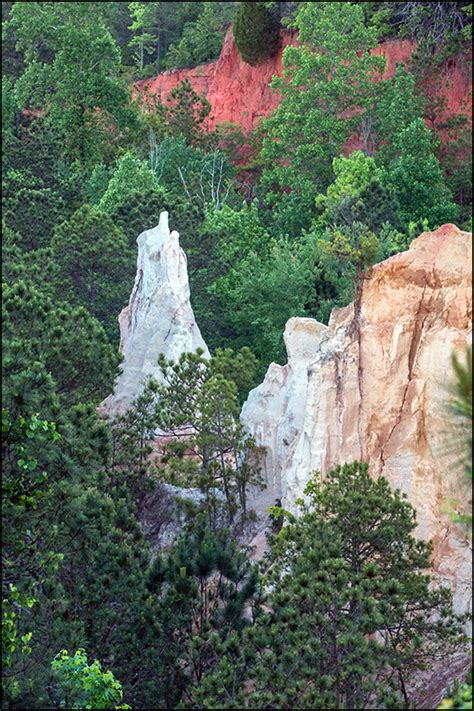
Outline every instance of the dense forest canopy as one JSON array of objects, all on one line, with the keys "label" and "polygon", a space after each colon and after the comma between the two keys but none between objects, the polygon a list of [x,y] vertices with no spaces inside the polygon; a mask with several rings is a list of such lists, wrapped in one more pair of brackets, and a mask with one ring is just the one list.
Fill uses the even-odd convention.
[{"label": "dense forest canopy", "polygon": [[[362,462],[336,469],[322,490],[315,479],[309,490],[309,508],[281,527],[285,512],[274,511],[271,553],[259,568],[251,559],[240,535],[253,516],[247,505],[248,488],[262,486],[258,450],[239,422],[240,406],[272,361],[284,363],[283,329],[290,316],[310,316],[326,324],[332,308],[350,303],[370,265],[406,249],[418,232],[452,222],[467,230],[471,224],[470,123],[466,113],[442,123],[429,120],[443,109],[423,89],[453,55],[468,64],[471,9],[465,2],[2,2],[3,373],[2,377],[3,531],[3,697],[5,708],[411,708],[405,683],[416,671],[462,644],[462,619],[453,615],[448,592],[431,590],[427,567],[430,547],[413,539],[415,512],[383,479],[373,483]],[[193,311],[213,357],[187,353],[178,363],[160,361],[165,384],[151,382],[125,415],[111,423],[100,418],[95,408],[111,391],[120,367],[118,313],[127,304],[135,274],[138,234],[156,224],[166,209],[187,253]],[[283,73],[271,85],[283,97],[276,111],[247,136],[236,126],[206,127],[211,105],[184,80],[163,103],[156,99],[152,107],[134,93],[134,82],[168,69],[191,67],[217,59],[230,25],[243,60],[255,67],[276,52],[282,27],[297,30],[300,43],[283,51]],[[162,484],[201,489],[201,504],[187,513],[188,524],[171,547],[153,554],[138,521],[147,495]],[[416,39],[411,63],[383,81],[384,58],[372,51],[384,38]],[[149,464],[157,426],[168,431],[192,424],[190,439],[171,441],[159,466]],[[458,365],[462,416],[473,417],[467,405],[473,375]],[[363,138],[362,148],[348,153],[344,146],[354,134]],[[350,557],[350,545],[367,554]],[[343,522],[358,519],[357,531]],[[372,512],[384,509],[381,522]]]}]

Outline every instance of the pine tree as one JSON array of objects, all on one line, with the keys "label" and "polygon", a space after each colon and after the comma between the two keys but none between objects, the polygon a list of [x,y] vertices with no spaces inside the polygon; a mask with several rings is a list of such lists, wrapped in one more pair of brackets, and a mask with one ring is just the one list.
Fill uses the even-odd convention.
[{"label": "pine tree", "polygon": [[52,258],[57,267],[59,279],[55,285],[55,292],[58,298],[67,299],[69,303],[86,308],[103,326],[111,340],[118,341],[117,315],[126,304],[133,284],[135,264],[135,252],[130,249],[122,232],[106,214],[85,204],[71,216],[70,220],[64,222],[56,228],[51,244]]},{"label": "pine tree", "polygon": [[[247,493],[251,487],[262,488],[263,484],[260,473],[260,462],[261,454],[252,437],[245,432],[239,420],[240,406],[238,398],[238,383],[246,382],[252,377],[255,367],[255,358],[248,349],[242,349],[239,354],[232,354],[229,350],[218,352],[214,358],[206,359],[199,350],[194,354],[184,354],[176,364],[161,356],[159,362],[166,384],[158,389],[161,426],[165,431],[173,431],[186,443],[186,447],[199,462],[199,473],[195,480],[205,493],[212,512],[215,487],[223,490],[230,523],[239,509],[245,515],[247,511]],[[232,376],[227,380],[224,374],[233,368]]]},{"label": "pine tree", "polygon": [[233,535],[226,529],[212,532],[201,513],[168,554],[161,553],[154,562],[149,574],[148,587],[159,596],[161,608],[161,620],[163,627],[163,637],[169,641],[163,660],[167,673],[162,680],[165,708],[177,708],[179,700],[187,706],[194,705],[194,695],[203,677],[215,667],[223,644],[234,634],[238,634],[250,624],[248,613],[259,593],[259,579],[256,567],[251,564],[244,550],[239,548]]},{"label": "pine tree", "polygon": [[243,0],[240,5],[240,9],[233,23],[233,30],[236,44],[242,58],[247,64],[256,65],[276,53],[279,45],[279,24],[274,15],[266,8],[265,3]]},{"label": "pine tree", "polygon": [[[64,408],[80,402],[100,402],[111,390],[121,357],[110,344],[102,327],[83,307],[73,307],[64,302],[55,303],[37,288],[25,282],[19,281],[11,286],[5,284],[3,294],[3,375],[11,383],[5,392],[6,402],[10,403],[10,398],[25,398],[26,383],[32,371],[37,368],[52,377],[57,394]],[[35,402],[35,390],[28,394],[28,401]],[[23,384],[24,373],[28,376]],[[43,399],[37,398],[40,405]]]},{"label": "pine tree", "polygon": [[[152,464],[156,467],[155,475],[173,484],[199,487],[205,494],[209,521],[215,522],[216,490],[223,490],[227,515],[231,524],[238,510],[247,515],[247,498],[250,487],[263,487],[260,471],[261,453],[254,441],[244,430],[239,420],[240,406],[237,388],[248,387],[255,371],[255,358],[247,348],[235,354],[229,349],[219,351],[209,360],[199,348],[195,353],[185,353],[175,362],[160,355],[158,362],[163,373],[164,383],[159,383],[151,377],[140,395],[125,414],[113,422],[114,449],[111,467],[114,481],[119,481],[128,476],[132,491],[143,491]],[[157,427],[164,433],[163,455],[150,461],[151,441],[156,438]],[[174,438],[169,442],[170,433]]]},{"label": "pine tree", "polygon": [[168,133],[175,136],[183,136],[189,145],[196,145],[205,141],[204,127],[211,110],[211,106],[205,97],[197,94],[194,90],[189,80],[185,79],[170,92],[167,98],[165,121]]},{"label": "pine tree", "polygon": [[410,701],[407,682],[412,674],[440,659],[447,658],[455,645],[463,644],[462,619],[452,612],[450,590],[442,587],[432,589],[430,576],[424,572],[429,566],[430,545],[414,538],[415,512],[400,491],[392,491],[383,477],[375,481],[369,476],[367,465],[356,462],[330,471],[321,485],[317,477],[306,489],[307,502],[299,519],[287,514],[288,523],[275,537],[268,563],[266,607],[235,651],[223,655],[218,668],[201,685],[199,699],[205,708],[408,708]]}]

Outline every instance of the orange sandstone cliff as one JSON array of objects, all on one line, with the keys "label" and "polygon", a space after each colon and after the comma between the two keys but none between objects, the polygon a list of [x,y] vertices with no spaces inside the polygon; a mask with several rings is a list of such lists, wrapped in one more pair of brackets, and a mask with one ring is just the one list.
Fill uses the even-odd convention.
[{"label": "orange sandstone cliff", "polygon": [[[453,522],[452,511],[467,513],[472,494],[458,455],[467,451],[468,435],[466,423],[453,421],[451,387],[455,378],[450,357],[457,352],[463,362],[466,346],[472,342],[472,235],[448,223],[432,233],[424,233],[411,243],[410,249],[374,266],[364,280],[359,302],[333,311],[327,327],[310,318],[290,318],[283,334],[289,361],[283,366],[271,363],[262,384],[250,392],[241,414],[242,423],[265,450],[263,470],[268,489],[255,495],[253,506],[259,511],[281,499],[284,507],[296,512],[296,503],[316,471],[323,478],[332,467],[355,460],[365,460],[373,477],[384,476],[393,488],[401,489],[416,510],[416,537],[434,542],[431,563],[435,581],[451,588],[456,612],[470,612],[472,589],[472,541],[466,526]],[[461,651],[421,679],[415,690],[416,708],[436,709],[447,687],[457,678],[464,678],[471,661],[469,655]],[[267,545],[256,537],[254,542],[260,557]]]},{"label": "orange sandstone cliff", "polygon": [[453,421],[450,406],[450,385],[455,379],[450,357],[454,353],[463,354],[472,334],[472,234],[446,224],[434,232],[424,233],[411,243],[410,249],[374,266],[363,282],[360,301],[332,312],[328,327],[310,318],[291,318],[284,329],[289,363],[283,366],[271,363],[262,384],[251,391],[242,411],[241,420],[259,445],[266,448],[264,471],[267,487],[256,502],[258,508],[265,508],[281,497],[284,507],[294,510],[315,470],[324,474],[338,464],[358,460],[368,461],[373,476],[385,476],[392,487],[402,489],[417,512],[417,536],[433,540],[432,568],[438,579],[452,588],[456,610],[468,611],[471,597],[471,547],[466,528],[453,523],[449,508],[457,505],[465,510],[471,495],[462,466],[456,465],[456,454],[467,451],[467,435]]}]

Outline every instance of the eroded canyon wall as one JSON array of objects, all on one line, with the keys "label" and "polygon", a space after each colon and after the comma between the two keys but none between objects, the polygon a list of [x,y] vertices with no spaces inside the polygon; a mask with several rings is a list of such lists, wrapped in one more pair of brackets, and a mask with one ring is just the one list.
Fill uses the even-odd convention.
[{"label": "eroded canyon wall", "polygon": [[[324,474],[335,465],[359,459],[368,461],[373,476],[385,475],[391,485],[404,491],[417,511],[417,536],[434,541],[433,568],[440,580],[447,581],[453,589],[456,609],[466,611],[471,597],[471,548],[464,528],[453,523],[446,510],[451,499],[465,503],[469,498],[462,468],[455,465],[452,446],[460,432],[452,423],[449,383],[453,381],[451,353],[463,353],[472,336],[472,235],[446,224],[433,233],[424,233],[411,244],[410,249],[375,266],[363,282],[359,313],[353,304],[333,311],[327,328],[311,319],[291,318],[284,332],[289,361],[284,367],[272,363],[262,384],[251,392],[242,410],[242,420],[259,445],[268,448],[264,466],[268,488],[261,506],[281,498],[285,507],[293,511],[315,469]],[[462,438],[457,447],[467,447]]]},{"label": "eroded canyon wall", "polygon": [[[171,91],[184,79],[188,79],[197,93],[205,95],[211,105],[211,119],[208,124],[210,128],[220,123],[230,122],[241,126],[245,132],[252,130],[261,119],[271,114],[280,102],[280,94],[271,92],[270,83],[273,76],[282,74],[282,54],[286,46],[297,43],[297,32],[288,30],[282,30],[280,46],[276,54],[253,68],[241,59],[230,27],[229,28],[219,57],[216,61],[194,67],[163,72],[154,78],[140,81],[134,85],[139,92],[158,96],[164,102]],[[449,59],[433,76],[425,88],[429,96],[443,100],[444,107],[438,111],[437,122],[442,122],[460,112],[472,117],[472,107],[470,99],[472,91],[472,81],[470,67],[459,55]],[[398,63],[408,64],[415,46],[411,40],[391,39],[380,44],[374,53],[383,55],[387,61],[384,78],[392,77]]]}]

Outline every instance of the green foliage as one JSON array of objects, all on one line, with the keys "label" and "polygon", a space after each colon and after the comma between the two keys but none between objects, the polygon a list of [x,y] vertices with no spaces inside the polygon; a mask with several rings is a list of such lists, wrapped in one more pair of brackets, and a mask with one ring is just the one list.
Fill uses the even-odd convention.
[{"label": "green foliage", "polygon": [[[188,219],[195,217],[191,209],[187,210],[188,206],[185,200],[181,200],[181,204],[171,205],[171,200],[163,189],[147,188],[139,191],[131,191],[117,207],[112,208],[111,217],[114,223],[124,234],[130,247],[135,251],[138,236],[146,229],[150,229],[158,224],[160,213],[165,210],[169,210],[173,207],[171,214],[172,225],[177,225],[179,231],[183,230],[183,237],[187,238],[187,231]],[[183,214],[183,205],[186,209]]]},{"label": "green foliage", "polygon": [[[165,69],[193,66],[217,58],[222,46],[225,28],[235,15],[238,8],[238,2],[203,2],[195,0],[191,2],[162,2],[128,3],[122,18],[115,7],[112,12],[113,22],[109,18],[108,23],[112,33],[122,47],[123,62],[127,65],[134,64],[138,67],[135,72],[139,78],[152,76]],[[116,6],[125,4],[109,3]]]},{"label": "green foliage", "polygon": [[[23,387],[23,376],[40,363],[53,378],[63,406],[79,401],[86,402],[90,400],[98,402],[109,393],[116,375],[120,357],[111,346],[100,324],[82,307],[73,307],[66,303],[55,304],[37,288],[20,281],[10,286],[5,286],[3,293],[3,359],[4,377],[13,379],[11,392],[5,393],[6,397],[20,397]],[[44,375],[37,379],[39,384]]]},{"label": "green foliage", "polygon": [[[470,346],[466,351],[465,357],[466,361],[465,366],[460,362],[457,355],[453,354],[452,359],[452,363],[456,378],[455,397],[452,404],[453,410],[453,415],[461,417],[468,421],[472,421],[472,352]],[[469,441],[467,449],[472,453],[472,437]]]},{"label": "green foliage", "polygon": [[429,561],[430,545],[414,539],[415,513],[403,495],[390,489],[385,479],[373,480],[369,475],[367,465],[356,462],[330,471],[322,485],[317,477],[306,487],[307,501],[300,518],[289,517],[289,521],[275,537],[268,563],[268,592],[264,611],[233,649],[230,644],[222,657],[218,669],[203,682],[199,699],[208,708],[368,708],[406,708],[410,703],[407,683],[411,674],[445,656],[463,637],[461,631],[463,620],[452,613],[450,592],[445,588],[431,589],[431,578],[424,573]]},{"label": "green foliage", "polygon": [[[265,254],[270,240],[269,232],[262,222],[255,202],[248,207],[243,204],[239,209],[235,209],[226,204],[218,211],[210,206],[206,208],[202,216],[202,225],[195,237],[196,246],[192,245],[190,280],[195,314],[206,341],[211,349],[217,348],[225,344],[232,346],[234,337],[238,337],[228,319],[227,305],[221,297],[218,281],[226,279],[226,275],[240,264],[250,253]],[[247,342],[243,339],[238,344],[243,347]]]},{"label": "green foliage", "polygon": [[34,3],[17,3],[13,5],[9,22],[17,37],[17,46],[25,55],[25,70],[15,84],[15,96],[20,106],[46,111],[54,128],[63,138],[67,152],[84,163],[95,159],[107,141],[121,138],[118,132],[134,126],[134,118],[129,108],[129,92],[119,78],[120,52],[104,23],[101,7],[102,3],[92,2],[71,4],[62,2]]},{"label": "green foliage", "polygon": [[2,280],[11,285],[19,280],[37,287],[50,298],[54,297],[54,284],[59,280],[58,267],[53,260],[50,247],[26,252],[17,245],[20,240],[5,224],[2,231],[3,250],[2,271]]},{"label": "green foliage", "polygon": [[16,133],[16,139],[9,141],[2,169],[2,196],[5,221],[17,235],[17,244],[27,250],[45,247],[49,245],[55,226],[71,215],[75,208],[81,202],[81,176],[75,166],[68,164],[64,156],[64,144],[43,118],[39,118],[26,125],[20,124]]},{"label": "green foliage", "polygon": [[[59,571],[71,542],[66,513],[68,500],[76,477],[82,482],[77,489],[83,490],[87,480],[83,470],[96,464],[105,429],[91,423],[92,408],[59,409],[53,381],[39,362],[21,365],[18,356],[13,368],[9,360],[10,348],[4,354],[2,393],[7,407],[2,408],[2,452],[3,474],[2,487],[3,597],[7,602],[8,632],[15,632],[16,639],[28,645],[10,657],[8,667],[4,669],[4,699],[8,706],[28,707],[45,705],[45,654],[50,644],[57,644],[52,628],[48,623],[48,633],[44,634],[46,620],[56,618],[59,609],[54,607],[54,590],[58,582]],[[16,617],[12,618],[9,600],[12,588],[19,592],[11,599]],[[64,640],[66,635],[60,614],[56,623]],[[25,610],[34,596],[35,604],[30,614],[25,616]],[[76,417],[75,433],[70,427]],[[50,417],[57,417],[57,426]],[[46,416],[37,414],[40,409]]]},{"label": "green foliage", "polygon": [[19,684],[9,673],[17,657],[26,658],[31,652],[30,642],[32,635],[31,631],[20,634],[19,629],[19,618],[33,606],[36,601],[31,595],[21,595],[15,586],[10,584],[8,591],[2,599],[2,691],[4,698],[14,698],[18,692]]},{"label": "green foliage", "polygon": [[14,31],[9,22],[11,15],[11,9],[15,2],[7,1],[2,3],[2,77],[7,76],[14,80],[23,72],[23,57],[22,52],[17,50],[16,45],[17,39]]},{"label": "green foliage", "polygon": [[167,98],[167,103],[165,117],[166,132],[173,136],[183,136],[189,145],[196,145],[206,139],[203,132],[203,125],[210,113],[211,107],[206,98],[197,94],[194,90],[189,80],[185,79],[170,92]]},{"label": "green foliage", "polygon": [[408,36],[426,41],[432,41],[437,45],[450,43],[457,39],[462,41],[468,38],[468,31],[471,25],[469,7],[462,2],[439,3],[413,2],[409,3],[397,2],[388,3],[392,8],[393,17],[392,21],[394,25],[398,27],[398,31],[401,36]]},{"label": "green foliage", "polygon": [[122,232],[114,224],[110,217],[97,209],[84,205],[68,220],[56,228],[51,244],[52,257],[58,268],[59,280],[54,286],[58,298],[66,298],[70,304],[84,307],[103,325],[106,332],[112,340],[118,340],[117,315],[126,304],[133,284],[135,254],[129,248]]},{"label": "green foliage", "polygon": [[[307,314],[326,322],[331,308],[353,299],[357,269],[405,248],[422,229],[457,217],[446,182],[467,218],[470,196],[467,125],[461,116],[441,125],[440,106],[420,101],[415,76],[399,67],[392,79],[372,82],[384,62],[370,55],[379,35],[414,34],[421,42],[412,70],[421,84],[467,36],[469,8],[454,2],[450,18],[439,3],[242,3],[252,62],[276,51],[279,21],[295,14],[300,46],[285,50],[285,76],[274,82],[285,98],[274,116],[252,137],[227,127],[208,133],[209,104],[188,84],[178,86],[168,102],[132,101],[126,84],[168,68],[206,62],[218,55],[225,29],[241,4],[232,2],[62,3],[2,3],[3,37],[2,124],[3,252],[2,495],[3,702],[6,708],[121,707],[120,679],[127,702],[135,708],[283,708],[361,706],[361,695],[381,672],[369,704],[397,708],[401,681],[451,648],[448,595],[432,591],[420,570],[427,565],[427,549],[410,538],[414,516],[403,498],[368,478],[360,465],[340,472],[326,487],[309,489],[310,508],[300,520],[273,506],[272,550],[263,582],[237,541],[253,520],[247,495],[261,486],[260,452],[239,423],[240,406],[271,360],[284,361],[282,334],[287,318]],[[133,278],[137,235],[156,224],[165,209],[187,255],[193,308],[213,355],[186,354],[177,363],[161,359],[165,383],[149,383],[130,409],[113,423],[99,419],[95,407],[111,391],[121,358],[109,341],[117,338],[116,317],[128,298]],[[172,517],[162,481],[201,488],[205,495],[198,504],[174,503],[184,535],[168,550],[150,548],[138,521]],[[458,362],[455,424],[470,420],[470,365]],[[423,116],[450,138],[438,146],[420,122]],[[341,157],[345,139],[357,133],[363,150]],[[247,20],[252,13],[266,20],[267,40],[261,41],[262,24]],[[244,165],[246,151],[263,143],[263,151]]]},{"label": "green foliage", "polygon": [[53,673],[58,681],[58,691],[61,697],[59,708],[84,709],[129,709],[130,705],[122,704],[118,705],[123,698],[122,685],[114,677],[111,671],[102,671],[100,662],[96,660],[89,664],[86,653],[83,649],[79,649],[71,656],[65,649],[58,653],[51,664]]},{"label": "green foliage", "polygon": [[116,167],[110,178],[107,187],[98,204],[100,210],[109,214],[115,211],[125,203],[133,193],[150,190],[160,191],[160,189],[157,179],[154,173],[148,166],[145,161],[140,160],[130,152],[126,152],[117,162]]},{"label": "green foliage", "polygon": [[[143,391],[125,414],[116,418],[113,424],[114,441],[112,465],[112,475],[117,483],[126,476],[130,488],[138,499],[146,489],[146,476],[150,471],[151,442],[156,440],[158,427],[164,434],[163,455],[160,460],[155,457],[157,476],[173,484],[198,487],[205,493],[207,511],[211,521],[216,503],[215,493],[218,488],[224,492],[228,518],[232,522],[238,509],[246,515],[248,491],[251,486],[261,487],[260,466],[260,454],[252,438],[245,433],[239,421],[240,405],[238,394],[246,394],[254,379],[256,360],[247,347],[234,354],[230,349],[220,350],[211,358],[204,358],[202,351],[183,354],[176,363],[160,356],[159,362],[163,375],[163,384],[150,379]],[[168,442],[171,433],[175,438]]]},{"label": "green foliage", "polygon": [[459,114],[444,122],[438,124],[437,128],[445,133],[446,138],[438,147],[436,153],[445,174],[446,184],[453,194],[455,201],[460,207],[460,227],[469,231],[473,224],[468,221],[472,219],[472,127],[466,116]]},{"label": "green foliage", "polygon": [[166,136],[158,142],[152,132],[150,136],[150,164],[156,175],[161,186],[165,188],[172,201],[186,198],[192,209],[199,207],[202,211],[207,204],[218,210],[225,204],[232,194],[232,179],[234,170],[225,153],[218,149],[209,151],[205,150],[205,146],[194,147],[188,144],[184,135],[176,136]]},{"label": "green foliage", "polygon": [[355,223],[349,228],[334,229],[327,231],[323,237],[319,242],[319,247],[325,254],[339,258],[341,260],[346,260],[355,265],[357,268],[359,278],[361,278],[364,267],[369,266],[374,263],[379,250],[379,242],[377,236],[360,223]]},{"label": "green foliage", "polygon": [[29,645],[31,637],[31,632],[18,637],[18,629],[16,620],[18,613],[30,608],[34,605],[35,599],[30,596],[21,597],[16,587],[11,584],[8,596],[2,600],[2,667],[11,667],[13,663],[13,655],[16,653],[27,654],[31,652]]},{"label": "green foliage", "polygon": [[413,73],[409,72],[400,63],[397,67],[393,77],[379,82],[377,87],[376,106],[374,112],[374,123],[370,145],[378,151],[376,155],[378,164],[385,164],[397,154],[396,142],[397,136],[413,122],[422,117],[425,106],[425,100],[416,89],[416,79]]},{"label": "green foliage", "polygon": [[252,66],[257,65],[276,53],[279,46],[279,24],[272,13],[268,10],[263,2],[251,2],[247,0],[243,0],[233,24],[233,29],[236,45],[243,60]]},{"label": "green foliage", "polygon": [[[44,116],[20,122],[15,140],[9,142],[2,166],[2,178],[5,182],[3,187],[5,200],[11,193],[13,197],[18,189],[25,189],[25,202],[28,202],[27,189],[37,190],[46,189],[63,201],[63,219],[69,216],[81,204],[84,175],[78,163],[68,163],[64,153],[64,142],[61,136],[48,122]],[[37,214],[35,220],[49,220],[48,216],[44,214]],[[23,224],[27,227],[31,230],[31,224],[24,219]],[[8,185],[10,177],[13,181],[10,192]],[[19,220],[19,216],[15,214],[14,219]]]},{"label": "green foliage", "polygon": [[65,218],[65,205],[63,199],[58,193],[47,187],[42,187],[38,180],[37,187],[33,175],[10,170],[7,174],[3,183],[4,217],[8,225],[18,236],[17,245],[26,250],[30,250],[44,247],[49,245],[55,226]]},{"label": "green foliage", "polygon": [[145,58],[145,54],[151,54],[154,52],[157,39],[153,31],[156,20],[155,3],[135,2],[129,2],[128,6],[132,20],[132,23],[129,28],[132,33],[132,37],[129,42],[129,47],[138,47],[133,57],[139,66],[140,70],[143,70]]},{"label": "green foliage", "polygon": [[83,188],[83,193],[85,201],[90,205],[97,206],[107,190],[111,177],[111,169],[103,163],[97,163],[87,177],[86,182]]},{"label": "green foliage", "polygon": [[239,346],[248,345],[261,363],[260,374],[270,361],[282,362],[285,357],[282,335],[286,321],[291,317],[305,315],[305,303],[312,297],[314,247],[308,239],[295,244],[286,238],[268,242],[263,253],[258,251],[258,244],[252,243],[250,248],[223,277],[218,278],[208,289],[209,294],[217,300],[219,312],[231,335],[228,344],[235,343]]},{"label": "green foliage", "polygon": [[191,67],[217,58],[221,50],[225,33],[224,28],[226,23],[232,20],[237,8],[237,3],[229,2],[203,2],[203,8],[195,22],[185,24],[179,42],[169,46],[166,57],[166,68]]},{"label": "green foliage", "polygon": [[271,236],[262,221],[255,202],[249,206],[243,205],[237,210],[225,204],[220,210],[207,209],[205,215],[205,222],[202,229],[213,233],[215,241],[215,250],[216,256],[219,261],[219,271],[226,271],[233,265],[244,258],[251,252],[261,253],[266,251]]},{"label": "green foliage", "polygon": [[409,37],[427,45],[432,45],[438,49],[447,49],[452,53],[456,52],[465,40],[469,39],[471,30],[471,7],[461,2],[439,3],[419,2],[363,2],[367,22],[377,28],[383,38],[396,36]]},{"label": "green foliage", "polygon": [[281,93],[283,98],[279,106],[263,126],[265,131],[263,140],[262,157],[267,166],[262,177],[263,184],[270,192],[268,199],[277,202],[276,189],[290,189],[308,200],[327,187],[332,177],[332,160],[336,157],[351,134],[360,133],[374,102],[375,84],[372,80],[385,64],[383,58],[374,56],[371,51],[377,44],[376,31],[365,26],[361,4],[324,2],[316,3],[306,2],[301,5],[295,20],[301,45],[287,47],[283,54],[284,75],[273,80],[272,87]]},{"label": "green foliage", "polygon": [[326,195],[321,194],[316,197],[316,205],[324,211],[315,223],[321,226],[327,225],[332,226],[351,227],[356,223],[362,223],[373,231],[379,231],[384,223],[389,223],[395,227],[398,223],[396,198],[383,186],[383,172],[378,168],[374,159],[359,150],[353,152],[347,157],[334,158],[333,167],[335,179],[327,188]]},{"label": "green foliage", "polygon": [[400,205],[399,214],[403,225],[407,226],[410,221],[427,219],[432,230],[444,223],[455,222],[459,214],[459,207],[453,202],[451,194],[445,183],[444,177],[438,160],[433,151],[432,134],[421,118],[412,122],[397,135],[394,141],[396,156],[387,166],[384,179],[389,188],[396,194]]},{"label": "green foliage", "polygon": [[[146,548],[125,491],[116,492],[109,484],[104,468],[108,453],[107,427],[98,420],[93,407],[77,405],[68,410],[56,408],[54,394],[48,404],[48,390],[38,379],[25,372],[22,376],[29,386],[23,394],[19,390],[19,379],[4,371],[3,390],[12,408],[3,419],[8,428],[2,439],[5,485],[11,484],[3,503],[3,556],[5,585],[14,584],[23,595],[34,593],[36,602],[29,620],[20,615],[18,637],[32,631],[30,655],[16,658],[7,679],[6,701],[23,708],[51,706],[52,701],[47,692],[53,688],[45,662],[51,650],[65,643],[71,646],[87,643],[102,661],[112,654],[123,679],[134,684],[141,682],[138,666],[130,665],[130,652],[139,660],[142,669],[149,674],[150,654],[150,635],[156,638],[157,630],[153,621],[156,611],[145,590]],[[33,391],[36,405],[41,394],[44,410],[55,410],[59,419],[60,441],[51,424],[39,417],[22,415],[32,404]],[[70,679],[73,688],[66,703],[84,708],[82,701],[72,697],[79,688]],[[24,482],[29,485],[28,496],[16,493]],[[19,446],[26,450],[19,461]],[[138,655],[138,639],[141,651]]]},{"label": "green foliage", "polygon": [[17,107],[13,89],[13,83],[10,77],[6,76],[2,76],[2,136],[5,135],[12,134],[15,126],[15,120],[17,109]]},{"label": "green foliage", "polygon": [[[238,387],[246,387],[253,379],[255,368],[255,358],[248,349],[242,349],[238,355],[229,350],[217,352],[216,356],[209,360],[203,357],[202,352],[183,354],[177,363],[160,357],[159,362],[164,378],[164,386],[153,385],[159,398],[157,412],[158,422],[161,429],[178,437],[196,462],[194,481],[185,482],[197,484],[205,494],[209,508],[214,506],[214,488],[219,488],[224,492],[228,516],[231,522],[239,508],[245,516],[249,487],[263,487],[263,482],[260,475],[260,454],[252,437],[248,436],[239,421],[240,407],[238,396]],[[166,458],[171,474],[177,470],[174,451]]]},{"label": "green foliage", "polygon": [[333,205],[337,205],[351,198],[358,197],[365,188],[369,185],[372,180],[379,178],[380,172],[377,168],[373,158],[364,154],[362,151],[358,150],[353,152],[347,157],[341,157],[333,159],[333,168],[335,179],[333,183],[329,186],[326,192],[327,197],[319,202],[323,204],[326,209],[330,211]]},{"label": "green foliage", "polygon": [[160,680],[160,697],[164,708],[176,708],[182,706],[194,705],[194,697],[204,676],[216,666],[223,643],[234,634],[239,633],[250,623],[244,609],[252,606],[258,593],[259,585],[257,570],[249,561],[245,550],[240,549],[231,533],[225,529],[212,533],[206,525],[203,515],[198,515],[190,529],[177,542],[169,553],[160,553],[154,562],[149,574],[148,587],[158,595],[160,603],[160,616],[163,627],[163,635],[168,642],[163,651],[162,663],[167,672]]},{"label": "green foliage", "polygon": [[455,684],[453,689],[451,689],[448,696],[443,699],[438,709],[472,709],[472,666],[465,683],[459,684]]},{"label": "green foliage", "polygon": [[[56,428],[56,423],[39,419],[36,413],[27,418],[21,415],[13,421],[7,410],[2,409],[2,432],[5,458],[5,463],[10,464],[16,468],[16,476],[11,478],[6,476],[2,486],[2,494],[9,503],[26,509],[31,508],[36,508],[38,501],[47,491],[47,472],[38,471],[38,461],[31,453],[28,440],[35,440],[35,446],[46,446],[49,441],[56,442],[62,438]],[[11,454],[11,463],[8,459],[8,450]]]},{"label": "green foliage", "polygon": [[[469,345],[463,355],[465,359],[464,364],[457,353],[452,354],[451,361],[454,374],[449,388],[450,392],[451,427],[446,434],[448,439],[447,450],[453,469],[457,467],[465,478],[472,481],[472,423],[473,419],[472,406],[472,350]],[[450,508],[456,509],[450,513],[454,521],[469,525],[472,524],[472,499],[467,500],[460,501],[450,501]]]},{"label": "green foliage", "polygon": [[109,478],[111,485],[119,487],[125,484],[128,492],[137,502],[141,502],[143,495],[150,491],[151,480],[150,473],[152,463],[153,443],[156,439],[157,417],[157,409],[156,398],[157,388],[154,382],[150,382],[141,394],[136,397],[132,404],[125,413],[116,417],[113,421],[111,427],[112,440],[111,457],[109,468]]}]

